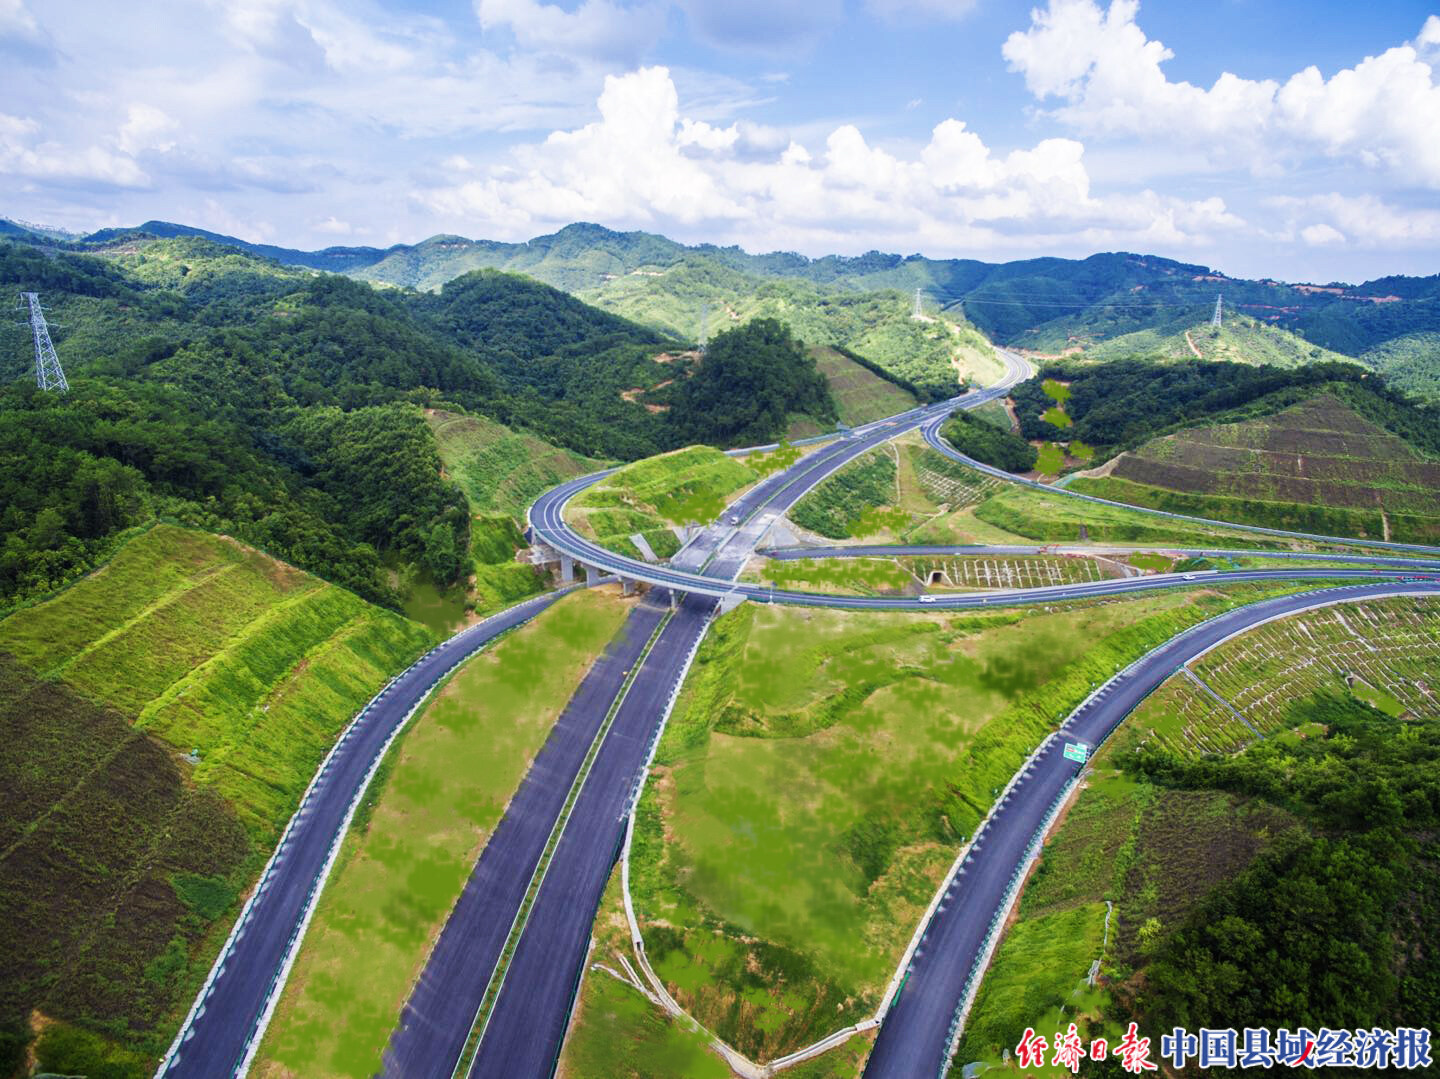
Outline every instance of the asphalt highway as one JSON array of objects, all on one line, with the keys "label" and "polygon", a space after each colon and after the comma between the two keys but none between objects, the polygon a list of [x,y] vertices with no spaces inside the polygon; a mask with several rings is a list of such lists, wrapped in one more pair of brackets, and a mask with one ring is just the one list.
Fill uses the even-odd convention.
[{"label": "asphalt highway", "polygon": [[157,1076],[209,1079],[241,1073],[268,1016],[344,831],[377,762],[411,713],[450,671],[494,638],[533,617],[563,594],[555,592],[521,603],[449,638],[396,678],[366,706],[336,743],[305,795],[213,967],[210,976],[157,1071]]},{"label": "asphalt highway", "polygon": [[867,1079],[940,1079],[946,1066],[952,1026],[972,978],[978,978],[993,919],[1002,915],[1007,891],[1021,869],[1047,815],[1085,766],[1062,756],[1065,742],[1083,742],[1093,751],[1146,696],[1180,666],[1225,639],[1266,620],[1321,605],[1391,595],[1440,595],[1440,582],[1351,585],[1265,601],[1227,612],[1176,637],[1113,678],[1072,714],[1058,732],[1023,771],[981,832],[923,935],[896,1002],[886,1015],[864,1073]]},{"label": "asphalt highway", "polygon": [[791,561],[820,558],[869,557],[1004,557],[1050,555],[1103,556],[1157,551],[1196,558],[1225,558],[1250,557],[1297,561],[1345,563],[1436,571],[1440,571],[1440,551],[1431,559],[1370,554],[1362,551],[1347,553],[1318,553],[1253,549],[1186,548],[1158,544],[1126,547],[1063,545],[867,545],[775,548],[758,550],[756,554],[778,561]]},{"label": "asphalt highway", "polygon": [[410,995],[384,1054],[383,1076],[402,1079],[449,1076],[460,1057],[495,968],[548,840],[587,754],[627,676],[669,609],[665,597],[653,594],[631,611],[620,632],[589,671],[553,728],[492,835],[488,839]]}]

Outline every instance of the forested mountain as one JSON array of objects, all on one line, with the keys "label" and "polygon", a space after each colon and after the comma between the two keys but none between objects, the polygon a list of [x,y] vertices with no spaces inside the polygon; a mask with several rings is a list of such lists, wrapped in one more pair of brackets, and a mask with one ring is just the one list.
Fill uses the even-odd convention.
[{"label": "forested mountain", "polygon": [[[104,258],[0,242],[0,287],[40,292],[71,387],[69,394],[42,393],[26,375],[33,361],[27,334],[15,328],[0,361],[0,605],[47,592],[103,560],[126,530],[160,517],[232,534],[381,603],[397,603],[394,564],[421,567],[443,586],[467,572],[471,519],[461,490],[446,479],[420,405],[482,414],[591,457],[631,459],[715,436],[724,363],[689,387],[694,358],[664,352],[664,337],[526,278],[488,271],[451,281],[438,295],[388,289],[280,263],[193,235],[162,239],[132,236],[104,247]],[[787,411],[834,418],[826,384],[786,380],[782,366],[752,385],[755,418],[732,429],[763,441],[783,433]],[[680,389],[685,407],[669,408]]]},{"label": "forested mountain", "polygon": [[[298,266],[334,270],[374,282],[430,289],[473,269],[494,268],[524,273],[569,292],[616,296],[618,310],[627,276],[646,277],[699,261],[713,273],[737,273],[755,282],[785,280],[831,293],[924,292],[929,303],[967,320],[994,341],[1048,351],[1090,344],[1178,322],[1193,325],[1207,317],[1221,293],[1228,308],[1295,333],[1319,348],[1383,363],[1413,389],[1433,389],[1440,366],[1434,335],[1440,332],[1440,277],[1392,276],[1358,284],[1313,284],[1231,278],[1211,268],[1148,255],[1106,252],[1083,259],[1039,258],[996,264],[967,259],[937,259],[872,252],[856,257],[834,256],[813,259],[791,253],[749,254],[736,247],[688,246],[649,233],[614,231],[582,222],[520,244],[442,236],[387,249],[333,248],[311,253],[257,245],[168,223],[148,222],[139,229],[155,235],[197,234]],[[84,239],[81,246],[112,244],[132,233],[107,229]],[[668,331],[692,337],[699,320],[692,311]],[[629,282],[632,290],[655,281]]]}]

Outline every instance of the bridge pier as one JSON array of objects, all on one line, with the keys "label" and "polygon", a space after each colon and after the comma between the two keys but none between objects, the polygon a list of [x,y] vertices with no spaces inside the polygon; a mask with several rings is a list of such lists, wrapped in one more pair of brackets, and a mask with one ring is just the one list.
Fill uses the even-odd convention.
[{"label": "bridge pier", "polygon": [[678,610],[679,602],[679,593],[672,588],[668,590],[670,610],[673,612]]},{"label": "bridge pier", "polygon": [[572,583],[575,579],[575,566],[574,559],[568,554],[560,553],[560,578],[562,583]]},{"label": "bridge pier", "polygon": [[630,596],[635,594],[636,590],[636,582],[632,578],[621,577],[622,593],[623,596]]},{"label": "bridge pier", "polygon": [[586,564],[584,568],[586,576],[586,582],[587,586],[593,586],[600,580],[603,575],[602,571],[596,567]]}]

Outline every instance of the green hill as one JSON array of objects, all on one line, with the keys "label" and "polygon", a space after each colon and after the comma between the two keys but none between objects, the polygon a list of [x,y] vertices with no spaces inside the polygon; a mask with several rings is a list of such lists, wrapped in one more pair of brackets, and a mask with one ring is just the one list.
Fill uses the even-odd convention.
[{"label": "green hill", "polygon": [[1135,504],[1188,514],[1297,531],[1432,544],[1440,543],[1440,455],[1425,456],[1408,442],[1369,419],[1336,394],[1323,391],[1273,414],[1237,422],[1193,427],[1147,442],[1092,473],[1079,473],[1069,489]]},{"label": "green hill", "polygon": [[641,553],[630,537],[637,533],[643,536],[658,559],[669,558],[681,545],[671,526],[710,522],[718,516],[728,498],[760,477],[746,464],[708,446],[694,446],[630,464],[580,494],[567,507],[567,519],[582,533],[609,549],[637,558]]},{"label": "green hill", "polygon": [[1199,359],[1281,367],[1293,367],[1316,362],[1344,362],[1347,357],[1310,343],[1286,330],[1246,315],[1230,313],[1224,317],[1220,328],[1213,327],[1209,321],[1188,321],[1179,326],[1169,323],[1113,337],[1086,347],[1083,354],[1086,359],[1102,361],[1131,356],[1141,356],[1171,360]]},{"label": "green hill", "polygon": [[88,1044],[89,1030],[120,1043],[101,1050],[120,1062],[108,1075],[148,1075],[207,969],[227,924],[326,751],[360,705],[434,640],[421,627],[230,539],[161,524],[125,543],[106,566],[51,598],[0,620],[0,720],[6,733],[0,755],[0,951],[8,957],[0,998],[0,1030],[23,1031],[33,1008],[60,1024],[46,1038]]}]

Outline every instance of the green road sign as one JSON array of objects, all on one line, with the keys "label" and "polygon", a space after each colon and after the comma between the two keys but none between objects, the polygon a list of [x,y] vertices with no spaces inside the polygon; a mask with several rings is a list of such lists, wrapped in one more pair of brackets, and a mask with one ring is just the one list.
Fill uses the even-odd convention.
[{"label": "green road sign", "polygon": [[1083,743],[1066,743],[1063,750],[1063,754],[1065,758],[1081,763],[1086,763],[1088,752],[1088,747]]}]

